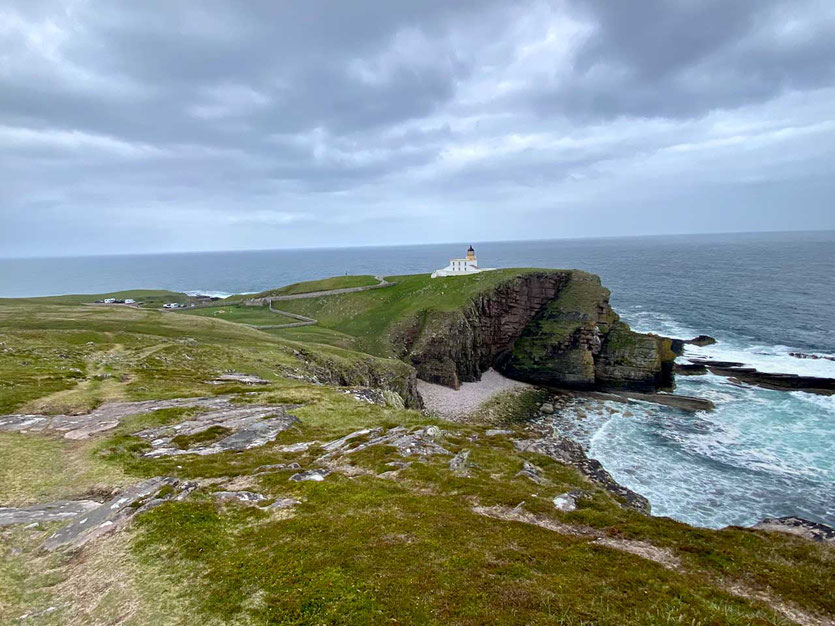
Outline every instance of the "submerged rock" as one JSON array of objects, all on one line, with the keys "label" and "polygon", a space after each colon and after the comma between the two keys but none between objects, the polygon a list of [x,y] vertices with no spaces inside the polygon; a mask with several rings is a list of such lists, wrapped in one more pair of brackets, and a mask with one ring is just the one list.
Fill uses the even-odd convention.
[{"label": "submerged rock", "polygon": [[676,363],[674,370],[676,374],[689,375],[703,375],[709,373],[705,365],[697,363]]},{"label": "submerged rock", "polygon": [[761,372],[754,368],[744,367],[742,363],[717,361],[702,359],[690,359],[692,363],[706,366],[711,373],[731,378],[733,380],[774,390],[787,391],[803,391],[823,395],[835,395],[835,378],[804,376],[789,374]]},{"label": "submerged rock", "polygon": [[716,339],[710,336],[706,335],[699,335],[692,339],[685,341],[686,345],[687,344],[695,345],[701,347],[712,345],[717,343]]}]

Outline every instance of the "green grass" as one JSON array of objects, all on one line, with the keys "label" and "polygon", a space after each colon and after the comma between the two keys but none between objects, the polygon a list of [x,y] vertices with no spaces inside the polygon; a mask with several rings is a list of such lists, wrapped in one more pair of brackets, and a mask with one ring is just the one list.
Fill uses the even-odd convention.
[{"label": "green grass", "polygon": [[186,310],[178,313],[228,321],[236,323],[256,326],[267,325],[276,325],[296,322],[297,320],[277,313],[271,312],[267,306],[248,306],[240,304],[230,304],[222,306],[216,306]]},{"label": "green grass", "polygon": [[296,283],[275,289],[269,290],[256,294],[250,294],[246,297],[256,298],[261,297],[287,295],[294,295],[328,290],[370,286],[378,284],[378,280],[374,276],[368,275],[347,275],[332,277],[318,280]]},{"label": "green grass", "polygon": [[88,442],[73,442],[42,435],[29,435],[17,433],[0,433],[0,506],[20,506],[38,502],[77,497],[100,490],[109,491],[112,487],[124,484],[130,480],[119,466],[107,463],[93,454],[95,444]]},{"label": "green grass", "polygon": [[358,340],[350,335],[316,325],[314,326],[309,326],[279,329],[268,329],[265,331],[278,337],[295,342],[327,345],[348,350],[358,350]]}]

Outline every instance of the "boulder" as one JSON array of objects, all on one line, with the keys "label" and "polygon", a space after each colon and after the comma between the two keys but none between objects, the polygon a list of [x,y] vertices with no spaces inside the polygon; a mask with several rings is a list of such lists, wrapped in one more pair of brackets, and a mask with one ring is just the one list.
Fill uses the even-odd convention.
[{"label": "boulder", "polygon": [[710,336],[706,335],[699,335],[692,339],[685,341],[685,343],[702,347],[715,344],[717,343],[716,339]]},{"label": "boulder", "polygon": [[550,484],[548,480],[543,477],[541,468],[528,461],[524,461],[522,470],[517,473],[515,477],[523,477],[528,479],[539,485],[545,485]]},{"label": "boulder", "polygon": [[580,490],[574,490],[570,492],[559,494],[553,498],[553,503],[556,509],[562,512],[571,512],[577,509],[579,500],[588,495],[587,492]]},{"label": "boulder", "polygon": [[470,477],[471,473],[470,471],[472,466],[469,461],[470,451],[466,449],[461,451],[450,460],[449,467],[450,471],[457,477]]}]

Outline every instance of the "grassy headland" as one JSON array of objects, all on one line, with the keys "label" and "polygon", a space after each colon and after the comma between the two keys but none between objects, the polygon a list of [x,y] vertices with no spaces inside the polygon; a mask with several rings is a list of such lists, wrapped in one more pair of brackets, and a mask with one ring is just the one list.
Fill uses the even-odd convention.
[{"label": "grassy headland", "polygon": [[[507,419],[510,436],[487,436],[483,423],[446,424],[420,412],[358,400],[340,388],[307,378],[328,371],[359,384],[376,376],[408,377],[410,366],[388,357],[390,329],[425,309],[454,311],[478,292],[519,272],[514,270],[432,281],[426,276],[394,277],[395,286],[372,291],[281,303],[285,309],[319,319],[320,326],[266,332],[243,326],[255,315],[279,316],[259,310],[213,315],[212,308],[185,315],[119,307],[90,307],[63,299],[0,300],[0,413],[80,413],[110,401],[230,395],[240,404],[267,402],[289,404],[300,422],[263,447],[206,456],[145,457],[149,443],[135,434],[143,429],[175,424],[196,415],[193,409],[164,409],[127,418],[116,428],[83,441],[70,441],[54,433],[0,433],[0,506],[17,506],[65,498],[96,498],[148,476],[171,476],[198,482],[196,490],[184,501],[166,503],[138,517],[129,529],[87,544],[79,554],[43,553],[39,546],[61,522],[0,528],[0,623],[14,623],[24,614],[36,624],[369,624],[373,623],[502,624],[788,624],[790,614],[824,619],[835,614],[835,550],[800,538],[744,529],[706,530],[629,510],[572,468],[544,456],[515,450],[512,438],[529,436],[517,419]],[[255,472],[260,467],[292,462],[318,468],[319,444],[297,453],[281,447],[298,442],[327,442],[362,428],[442,427],[441,443],[453,454],[469,449],[473,468],[470,478],[449,471],[449,456],[404,459],[393,446],[373,446],[354,454],[322,482],[291,482],[292,468]],[[270,510],[215,498],[219,490],[244,490],[300,502],[290,510]],[[268,382],[256,387],[210,381],[226,371],[254,374]],[[477,506],[526,511],[529,522],[496,519],[476,513]],[[556,511],[552,498],[573,489],[584,492],[574,512]],[[537,485],[518,473],[525,461],[538,465],[545,482]],[[392,463],[413,462],[392,475]],[[176,443],[186,449],[195,442],[185,437]],[[207,429],[204,439],[224,435]],[[659,550],[665,559],[647,558]]]}]

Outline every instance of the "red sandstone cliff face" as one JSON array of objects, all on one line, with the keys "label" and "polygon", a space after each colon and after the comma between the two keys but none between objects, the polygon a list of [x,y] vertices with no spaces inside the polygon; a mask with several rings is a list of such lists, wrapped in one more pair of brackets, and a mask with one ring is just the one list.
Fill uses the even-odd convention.
[{"label": "red sandstone cliff face", "polygon": [[428,312],[413,321],[411,325],[401,331],[405,346],[403,357],[414,365],[421,379],[457,388],[463,382],[479,380],[482,373],[511,351],[516,340],[539,311],[552,300],[569,278],[568,271],[524,275],[513,279],[475,298],[467,308],[452,312]]},{"label": "red sandstone cliff face", "polygon": [[595,276],[584,272],[555,270],[518,276],[475,298],[467,308],[451,312],[426,311],[398,330],[397,343],[404,346],[402,357],[414,365],[420,379],[457,388],[463,382],[479,380],[482,372],[492,366],[514,378],[548,386],[588,389],[603,388],[624,388],[646,391],[672,387],[672,353],[665,349],[665,339],[633,332],[621,321],[608,304],[609,293]]}]

